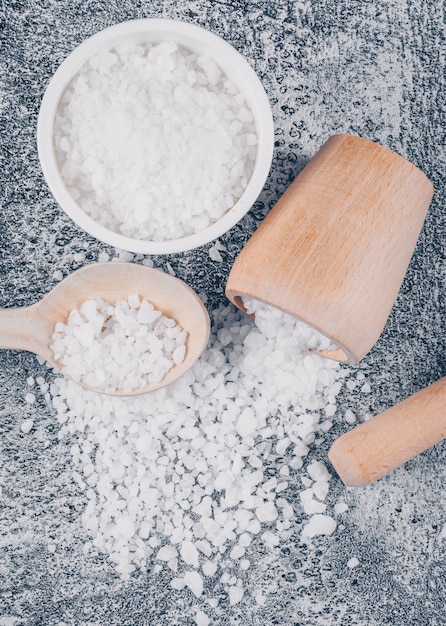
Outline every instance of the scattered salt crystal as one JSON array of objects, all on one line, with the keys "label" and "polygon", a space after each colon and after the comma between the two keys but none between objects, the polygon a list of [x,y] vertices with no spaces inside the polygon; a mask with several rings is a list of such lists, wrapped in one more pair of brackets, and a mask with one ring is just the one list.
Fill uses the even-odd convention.
[{"label": "scattered salt crystal", "polygon": [[63,273],[59,270],[57,270],[53,272],[53,275],[52,275],[55,280],[60,281],[63,279]]},{"label": "scattered salt crystal", "polygon": [[266,597],[262,594],[257,594],[255,597],[256,602],[259,606],[263,606],[264,605],[266,601]]},{"label": "scattered salt crystal", "polygon": [[285,438],[279,441],[276,446],[276,452],[279,456],[280,455],[284,454],[287,449],[291,443],[291,442],[290,438],[286,437]]},{"label": "scattered salt crystal", "polygon": [[98,256],[98,262],[100,263],[104,263],[109,261],[110,260],[110,256],[108,253],[104,252],[100,252]]},{"label": "scattered salt crystal", "polygon": [[32,419],[27,419],[22,422],[20,426],[21,431],[25,434],[27,434],[32,430],[34,423]]},{"label": "scattered salt crystal", "polygon": [[331,417],[335,415],[336,411],[336,405],[332,404],[330,404],[326,407],[325,408],[325,414],[328,416],[326,417]]},{"label": "scattered salt crystal", "polygon": [[212,563],[211,561],[205,561],[202,566],[203,573],[207,576],[210,577],[214,576],[217,571],[218,567],[216,563]]},{"label": "scattered salt crystal", "polygon": [[211,259],[212,260],[217,262],[221,262],[224,260],[223,259],[219,250],[215,246],[211,246],[209,250],[209,256]]},{"label": "scattered salt crystal", "polygon": [[235,560],[240,559],[245,553],[245,549],[242,545],[237,545],[232,548],[232,549],[229,555],[230,559]]},{"label": "scattered salt crystal", "polygon": [[240,562],[240,568],[243,570],[247,570],[250,566],[250,561],[247,559],[242,559]]},{"label": "scattered salt crystal", "polygon": [[219,239],[216,239],[214,243],[214,246],[217,250],[222,251],[227,251],[227,247],[223,244],[221,243]]},{"label": "scattered salt crystal", "polygon": [[170,583],[171,587],[179,591],[183,589],[186,585],[186,583],[184,579],[182,578],[173,578]]},{"label": "scattered salt crystal", "polygon": [[337,525],[335,520],[331,517],[327,515],[321,514],[314,514],[310,519],[304,527],[302,531],[302,536],[305,538],[312,538],[318,535],[331,535],[335,530]]},{"label": "scattered salt crystal", "polygon": [[202,578],[198,572],[194,571],[187,571],[184,575],[184,583],[192,592],[196,597],[200,597],[203,592],[203,582]]},{"label": "scattered salt crystal", "polygon": [[322,461],[315,461],[310,463],[307,469],[309,476],[315,481],[328,481],[332,478],[326,467]]},{"label": "scattered salt crystal", "polygon": [[25,394],[25,401],[29,404],[34,404],[36,399],[36,396],[32,393],[29,393]]},{"label": "scattered salt crystal", "polygon": [[210,620],[206,614],[202,611],[200,610],[196,612],[195,618],[195,622],[197,626],[207,626],[210,624]]},{"label": "scattered salt crystal", "polygon": [[26,379],[26,381],[27,385],[31,387],[34,386],[35,381],[33,377],[31,376]]},{"label": "scattered salt crystal", "polygon": [[132,262],[134,259],[134,254],[128,251],[124,250],[120,250],[116,249],[116,252],[117,256],[113,259],[119,262],[126,263]]},{"label": "scattered salt crystal", "polygon": [[337,514],[341,514],[346,511],[348,510],[348,505],[344,502],[339,502],[335,504],[334,508],[334,512]]},{"label": "scattered salt crystal", "polygon": [[172,266],[169,262],[166,262],[166,267],[167,271],[170,275],[175,276],[176,274]]},{"label": "scattered salt crystal", "polygon": [[168,566],[171,571],[176,572],[178,571],[178,559],[176,558],[172,558],[174,559],[170,559],[167,563]]},{"label": "scattered salt crystal", "polygon": [[73,254],[73,258],[76,263],[81,263],[85,260],[86,256],[85,253],[81,252],[79,252]]},{"label": "scattered salt crystal", "polygon": [[316,513],[321,513],[325,512],[326,508],[326,505],[322,502],[321,502],[317,500],[311,499],[304,502],[303,505],[304,510],[307,515],[312,515]]},{"label": "scattered salt crystal", "polygon": [[161,548],[160,549],[155,557],[159,560],[165,561],[169,561],[177,556],[177,551],[175,547],[173,546],[166,545]]},{"label": "scattered salt crystal", "polygon": [[185,563],[194,567],[197,568],[199,564],[199,557],[198,552],[194,544],[190,541],[184,541],[181,546],[180,553],[181,557]]},{"label": "scattered salt crystal", "polygon": [[266,502],[261,505],[255,509],[256,516],[260,522],[271,522],[277,520],[277,510],[273,502]]},{"label": "scattered salt crystal", "polygon": [[358,566],[359,565],[359,561],[358,558],[354,557],[352,557],[347,563],[347,567],[351,569],[352,569]]},{"label": "scattered salt crystal", "polygon": [[243,588],[236,586],[231,586],[229,589],[229,602],[231,606],[237,604],[242,600],[244,593],[244,592]]},{"label": "scattered salt crystal", "polygon": [[312,491],[317,498],[321,501],[323,501],[327,495],[329,488],[329,482],[327,481],[319,481],[321,482],[317,482],[313,483],[312,488],[311,486]]},{"label": "scattered salt crystal", "polygon": [[356,417],[354,413],[351,409],[347,409],[345,412],[344,417],[345,421],[349,424],[354,424],[356,421]]}]

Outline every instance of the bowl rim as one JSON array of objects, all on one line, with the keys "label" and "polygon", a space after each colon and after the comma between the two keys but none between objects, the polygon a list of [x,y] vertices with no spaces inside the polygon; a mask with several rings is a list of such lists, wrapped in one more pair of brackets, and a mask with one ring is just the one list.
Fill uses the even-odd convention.
[{"label": "bowl rim", "polygon": [[[262,83],[249,63],[234,47],[219,36],[200,26],[184,21],[166,18],[143,18],[119,23],[101,30],[83,41],[61,63],[49,81],[42,99],[37,121],[37,146],[40,165],[49,188],[58,204],[75,223],[95,238],[116,248],[142,254],[167,254],[187,251],[209,243],[224,234],[239,222],[253,206],[263,187],[270,171],[274,148],[274,123],[270,104]],[[111,230],[98,223],[80,208],[68,190],[59,171],[53,141],[53,129],[54,119],[61,96],[71,80],[91,55],[100,50],[113,47],[117,42],[126,39],[133,40],[138,35],[141,41],[161,41],[172,38],[190,49],[212,56],[220,67],[234,82],[245,97],[254,117],[258,139],[256,160],[248,185],[239,200],[216,222],[204,229],[185,237],[161,241],[134,239]],[[231,68],[230,76],[226,68]]]}]

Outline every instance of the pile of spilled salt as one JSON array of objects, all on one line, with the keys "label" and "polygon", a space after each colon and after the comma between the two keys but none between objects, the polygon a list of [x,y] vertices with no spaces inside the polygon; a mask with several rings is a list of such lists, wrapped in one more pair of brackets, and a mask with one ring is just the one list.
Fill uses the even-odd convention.
[{"label": "pile of spilled salt", "polygon": [[[199,598],[206,592],[206,580],[219,581],[232,605],[243,600],[245,571],[250,568],[249,547],[255,535],[272,551],[285,538],[300,531],[302,542],[335,532],[335,511],[325,502],[331,476],[318,455],[318,446],[331,426],[330,416],[336,411],[336,397],[348,371],[336,363],[309,352],[306,342],[289,341],[298,322],[270,312],[269,328],[262,333],[249,318],[229,306],[212,312],[213,327],[210,344],[200,360],[180,379],[167,388],[136,398],[108,398],[82,389],[61,377],[51,386],[51,399],[61,425],[60,437],[70,437],[75,480],[85,492],[87,504],[81,520],[91,539],[84,551],[105,551],[124,580],[151,558],[172,571],[172,587],[179,590],[186,587]],[[289,503],[288,484],[300,485],[301,501]],[[308,517],[301,527],[296,527],[296,513]]]},{"label": "pile of spilled salt", "polygon": [[237,202],[249,182],[256,156],[257,135],[252,114],[235,84],[224,75],[213,58],[193,53],[171,41],[155,44],[122,43],[110,50],[101,52],[90,58],[71,82],[61,99],[55,119],[54,138],[61,173],[73,197],[84,211],[106,228],[137,239],[168,240],[199,232],[218,220]]},{"label": "pile of spilled salt", "polygon": [[129,296],[127,300],[118,301],[114,306],[100,299],[87,300],[81,307],[70,312],[67,324],[60,322],[56,324],[51,346],[55,359],[63,365],[63,372],[76,381],[81,381],[89,386],[109,392],[120,390],[127,392],[161,381],[173,366],[181,363],[185,359],[187,333],[172,319],[164,315],[146,300],[135,294]]},{"label": "pile of spilled salt", "polygon": [[256,319],[256,324],[263,333],[267,334],[274,331],[275,325],[271,325],[271,320],[274,319],[283,321],[291,331],[289,339],[291,344],[304,345],[309,349],[325,351],[332,350],[338,347],[327,337],[309,325],[298,321],[295,317],[261,301],[245,296],[242,299],[244,307],[249,314],[254,314]]}]

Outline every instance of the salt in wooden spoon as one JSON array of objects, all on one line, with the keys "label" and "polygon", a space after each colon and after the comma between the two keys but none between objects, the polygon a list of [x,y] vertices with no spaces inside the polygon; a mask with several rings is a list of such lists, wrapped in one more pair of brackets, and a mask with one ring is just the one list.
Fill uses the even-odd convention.
[{"label": "salt in wooden spoon", "polygon": [[[66,322],[71,311],[78,308],[87,300],[100,298],[113,304],[133,294],[137,294],[150,302],[165,315],[175,320],[188,334],[185,359],[182,363],[173,366],[161,381],[129,392],[106,392],[110,395],[136,395],[156,390],[173,382],[191,367],[203,351],[208,341],[210,329],[209,315],[196,293],[182,281],[161,271],[130,263],[101,263],[87,266],[70,274],[40,301],[28,307],[5,309],[0,309],[0,348],[26,350],[41,356],[57,370],[62,372],[62,365],[56,361],[50,347],[56,322]],[[83,383],[78,383],[92,390],[105,393],[102,389],[95,389]]]}]

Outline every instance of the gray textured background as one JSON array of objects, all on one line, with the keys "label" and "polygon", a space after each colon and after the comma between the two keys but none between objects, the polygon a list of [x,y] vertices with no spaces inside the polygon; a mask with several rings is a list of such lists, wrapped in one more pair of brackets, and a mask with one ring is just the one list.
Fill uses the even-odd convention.
[{"label": "gray textured background", "polygon": [[[38,109],[46,84],[58,65],[81,41],[104,27],[135,17],[174,17],[201,25],[226,39],[249,60],[262,81],[272,105],[276,131],[276,145],[272,170],[260,198],[248,216],[221,240],[228,248],[222,264],[210,260],[207,246],[189,253],[153,258],[155,266],[165,269],[168,261],[178,276],[208,296],[209,309],[223,299],[225,281],[234,258],[256,226],[316,150],[333,132],[349,132],[377,141],[410,159],[432,179],[436,193],[402,288],[380,340],[359,367],[372,387],[371,395],[346,393],[326,446],[347,427],[341,415],[348,406],[360,415],[374,414],[446,374],[444,321],[445,285],[445,79],[445,31],[443,2],[432,0],[392,0],[385,2],[362,0],[229,1],[142,0],[3,0],[0,5],[0,118],[1,140],[0,193],[0,307],[33,304],[56,283],[52,273],[59,269],[64,275],[79,266],[72,254],[86,252],[86,262],[96,261],[100,251],[115,252],[81,232],[59,209],[45,184],[37,158],[36,129]],[[245,577],[246,596],[241,604],[230,609],[223,598],[218,612],[203,606],[214,624],[303,626],[336,625],[434,625],[446,623],[446,540],[439,537],[446,520],[444,486],[446,479],[446,445],[440,444],[376,484],[363,490],[345,490],[337,478],[332,480],[331,499],[343,495],[350,506],[334,536],[317,541],[315,550],[304,548],[293,538],[270,553],[253,541],[249,556],[254,562]],[[105,557],[93,559],[82,554],[85,537],[79,521],[84,499],[70,476],[69,444],[58,441],[56,419],[40,397],[33,407],[25,403],[26,378],[32,374],[50,375],[29,353],[0,352],[0,625],[154,625],[193,624],[194,607],[202,606],[189,592],[172,592],[166,574],[154,574],[150,566],[123,585]],[[20,423],[29,416],[35,419],[35,428],[27,437],[20,432]],[[253,596],[260,591],[268,597],[264,607],[257,607]],[[354,555],[361,561],[351,570],[345,564]]]}]

